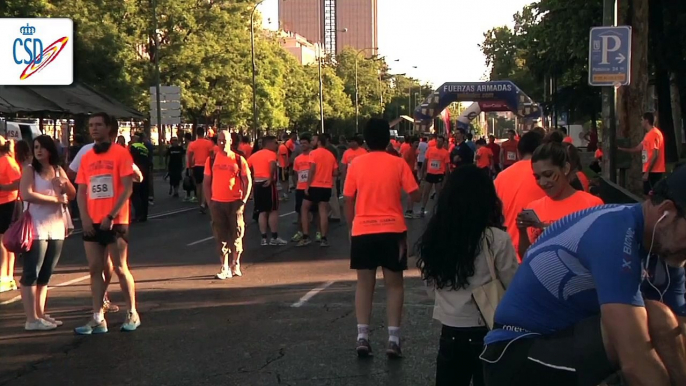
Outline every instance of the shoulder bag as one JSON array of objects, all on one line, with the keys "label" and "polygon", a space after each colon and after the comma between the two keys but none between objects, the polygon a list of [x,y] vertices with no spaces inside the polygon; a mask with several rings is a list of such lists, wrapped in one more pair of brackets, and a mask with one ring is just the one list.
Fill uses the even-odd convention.
[{"label": "shoulder bag", "polygon": [[495,259],[492,252],[489,247],[485,235],[482,240],[482,251],[485,255],[491,278],[489,282],[476,288],[472,292],[472,297],[483,319],[489,330],[493,328],[495,312],[497,307],[505,292],[504,287],[499,279],[497,278],[495,266]]}]

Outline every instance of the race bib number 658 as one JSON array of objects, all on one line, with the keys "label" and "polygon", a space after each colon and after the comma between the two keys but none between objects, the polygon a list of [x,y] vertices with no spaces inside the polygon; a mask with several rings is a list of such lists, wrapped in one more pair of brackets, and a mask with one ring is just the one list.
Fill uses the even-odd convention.
[{"label": "race bib number 658", "polygon": [[112,175],[98,175],[90,177],[89,186],[89,197],[92,199],[106,199],[114,197],[114,192],[113,179]]}]

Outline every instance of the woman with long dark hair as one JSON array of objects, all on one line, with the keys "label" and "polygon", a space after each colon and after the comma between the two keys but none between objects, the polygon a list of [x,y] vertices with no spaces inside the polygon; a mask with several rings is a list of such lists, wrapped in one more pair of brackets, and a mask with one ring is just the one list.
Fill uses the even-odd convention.
[{"label": "woman with long dark hair", "polygon": [[31,248],[24,256],[22,277],[20,282],[22,299],[26,316],[25,331],[38,331],[54,329],[63,324],[44,312],[49,281],[59,259],[66,234],[68,213],[65,208],[70,199],[75,199],[76,191],[66,173],[59,165],[59,155],[54,139],[44,134],[33,139],[33,161],[23,169],[20,186],[21,198],[29,204],[27,210],[32,217],[34,238]]},{"label": "woman with long dark hair", "polygon": [[483,386],[482,366],[478,357],[482,349],[484,337],[488,331],[483,319],[471,296],[473,290],[491,281],[488,259],[493,259],[497,277],[507,289],[518,266],[517,257],[509,235],[504,231],[501,202],[497,195],[491,178],[473,164],[460,166],[450,174],[445,185],[438,198],[435,211],[415,249],[422,278],[435,293],[434,318],[442,323],[442,329],[437,364],[436,385],[447,385],[468,386],[472,380],[474,386]]}]

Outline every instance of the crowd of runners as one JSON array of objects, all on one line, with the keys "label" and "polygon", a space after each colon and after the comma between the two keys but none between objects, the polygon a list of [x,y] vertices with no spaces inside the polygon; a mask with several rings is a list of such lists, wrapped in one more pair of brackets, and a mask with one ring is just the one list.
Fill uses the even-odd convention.
[{"label": "crowd of runners", "polygon": [[[327,133],[296,133],[262,137],[255,143],[225,129],[210,138],[198,127],[195,140],[173,138],[165,156],[171,195],[178,196],[182,183],[188,200],[197,201],[203,213],[208,211],[220,267],[215,277],[222,280],[243,275],[240,264],[244,237],[259,237],[264,248],[287,245],[277,229],[280,207],[294,190],[298,231],[290,240],[299,247],[329,246],[329,223],[345,220],[349,230],[350,268],[357,272],[355,311],[357,320],[356,353],[363,358],[373,354],[369,336],[377,268],[382,268],[386,291],[388,342],[385,352],[391,358],[402,357],[401,323],[404,298],[403,272],[408,269],[408,254],[413,256],[430,295],[435,298],[434,318],[442,324],[436,371],[436,385],[597,385],[618,372],[628,385],[686,385],[686,277],[682,266],[686,260],[686,168],[680,168],[665,178],[664,141],[651,113],[644,114],[644,142],[627,151],[643,154],[646,201],[631,205],[608,205],[591,193],[578,150],[562,131],[535,128],[519,136],[512,130],[505,141],[497,145],[494,137],[472,141],[471,134],[459,129],[451,136],[413,137],[401,142],[391,138],[388,121],[370,118],[362,132],[335,145]],[[13,276],[12,253],[24,253],[21,286],[27,330],[52,330],[63,324],[46,313],[47,286],[70,228],[68,203],[75,198],[83,230],[83,242],[90,275],[93,314],[74,333],[84,335],[108,333],[105,312],[116,307],[107,300],[107,287],[116,273],[126,301],[126,318],[120,330],[135,331],[142,322],[136,310],[135,282],[128,268],[129,223],[146,220],[151,163],[148,150],[140,135],[128,146],[116,140],[117,121],[100,112],[89,117],[89,134],[95,143],[83,147],[66,170],[61,168],[53,140],[43,135],[32,140],[33,158],[14,159],[19,151],[3,138],[0,142],[0,231],[4,234],[0,268],[5,282]],[[29,249],[7,238],[17,223],[29,221],[34,228],[33,244]],[[406,219],[428,216],[417,244],[409,244]],[[251,199],[260,235],[246,235],[245,208]],[[12,223],[15,212],[23,213]]]}]

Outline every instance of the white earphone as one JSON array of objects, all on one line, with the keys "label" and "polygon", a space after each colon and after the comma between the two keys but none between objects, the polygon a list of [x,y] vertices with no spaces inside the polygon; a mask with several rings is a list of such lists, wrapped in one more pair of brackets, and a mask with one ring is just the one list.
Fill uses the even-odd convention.
[{"label": "white earphone", "polygon": [[644,264],[644,269],[646,273],[646,279],[648,283],[651,287],[657,291],[660,296],[660,302],[663,302],[663,296],[667,291],[671,284],[671,278],[668,269],[665,262],[665,271],[667,275],[668,281],[667,286],[664,291],[660,291],[650,280],[650,279],[647,275],[648,270],[654,244],[654,239],[656,231],[657,225],[665,218],[669,215],[669,211],[664,211],[662,216],[658,220],[655,224],[653,230],[651,239],[651,243],[645,265]]}]

